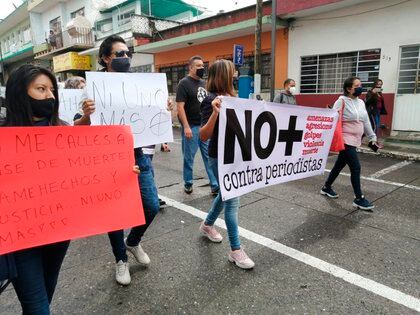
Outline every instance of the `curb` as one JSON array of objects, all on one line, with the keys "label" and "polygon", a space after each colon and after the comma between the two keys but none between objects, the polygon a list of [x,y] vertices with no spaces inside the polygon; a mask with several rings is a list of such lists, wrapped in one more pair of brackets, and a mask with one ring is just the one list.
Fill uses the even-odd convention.
[{"label": "curb", "polygon": [[373,152],[370,148],[362,146],[358,148],[358,152],[360,152],[366,154],[376,155],[395,158],[399,159],[415,161],[420,161],[420,154],[413,153],[407,152],[396,151],[384,149],[379,150],[377,153]]}]

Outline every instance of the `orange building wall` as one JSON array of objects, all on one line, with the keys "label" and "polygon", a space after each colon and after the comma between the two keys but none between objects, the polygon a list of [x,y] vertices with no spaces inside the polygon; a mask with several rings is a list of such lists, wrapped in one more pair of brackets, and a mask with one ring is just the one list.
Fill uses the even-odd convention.
[{"label": "orange building wall", "polygon": [[[205,62],[209,62],[211,65],[217,58],[217,56],[222,56],[232,54],[234,44],[239,44],[244,46],[245,55],[254,52],[255,38],[253,34],[240,37],[202,44],[154,54],[155,62],[155,66],[158,68],[164,66],[179,64],[185,64],[191,56],[196,55],[202,56]],[[283,81],[287,78],[288,46],[288,34],[286,29],[279,29],[276,33],[277,40],[276,45],[276,64],[275,87],[276,89],[283,88]],[[261,47],[264,52],[269,52],[271,48],[271,32],[264,32],[261,37]]]}]

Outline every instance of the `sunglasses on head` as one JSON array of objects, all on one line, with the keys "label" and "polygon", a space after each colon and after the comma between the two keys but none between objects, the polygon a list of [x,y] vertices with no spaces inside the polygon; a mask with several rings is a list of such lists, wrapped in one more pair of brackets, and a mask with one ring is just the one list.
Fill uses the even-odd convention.
[{"label": "sunglasses on head", "polygon": [[120,51],[116,51],[111,54],[113,54],[117,57],[123,57],[127,56],[128,58],[132,58],[132,53],[130,51],[126,50],[118,50]]}]

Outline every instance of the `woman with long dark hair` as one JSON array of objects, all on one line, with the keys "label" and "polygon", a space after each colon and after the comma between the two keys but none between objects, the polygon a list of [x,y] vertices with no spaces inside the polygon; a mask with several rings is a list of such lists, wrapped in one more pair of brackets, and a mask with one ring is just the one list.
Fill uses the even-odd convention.
[{"label": "woman with long dark hair", "polygon": [[370,122],[373,130],[378,134],[380,127],[380,115],[387,115],[387,112],[385,106],[384,98],[382,94],[382,90],[383,82],[381,79],[378,79],[373,82],[372,87],[366,94],[366,109],[369,116]]},{"label": "woman with long dark hair", "polygon": [[[65,241],[18,251],[10,254],[0,256],[0,280],[8,279],[13,285],[22,307],[23,314],[50,314],[49,307],[52,300],[61,266],[69,245],[69,241]],[[59,104],[56,78],[49,70],[31,65],[24,65],[17,69],[8,79],[6,87],[6,126],[14,127],[37,126],[57,126],[67,124],[58,117]]]},{"label": "woman with long dark hair", "polygon": [[376,145],[376,136],[371,127],[364,102],[359,98],[363,90],[360,79],[356,77],[351,77],[346,79],[343,85],[343,95],[338,98],[333,108],[343,113],[342,120],[343,136],[345,145],[345,149],[340,152],[333,168],[320,192],[321,194],[331,198],[338,198],[338,194],[333,190],[332,185],[335,180],[338,176],[343,168],[348,164],[351,174],[351,182],[355,196],[353,203],[354,207],[364,210],[369,211],[374,208],[373,204],[366,199],[362,193],[360,181],[361,166],[357,154],[356,148],[360,146],[363,133],[367,136],[369,140],[372,144]]},{"label": "woman with long dark hair", "polygon": [[[209,69],[207,88],[208,94],[201,104],[202,127],[200,129],[200,137],[202,141],[210,140],[208,152],[209,156],[209,165],[213,170],[214,174],[218,174],[218,165],[217,161],[218,151],[218,117],[222,100],[221,96],[235,96],[235,92],[233,86],[233,79],[235,68],[232,62],[223,59],[215,62]],[[239,196],[222,202],[220,190],[213,202],[205,221],[201,223],[199,230],[201,234],[208,238],[211,242],[220,243],[222,240],[222,236],[214,227],[214,223],[224,208],[227,229],[231,250],[228,255],[228,259],[237,266],[243,269],[249,269],[253,268],[255,264],[247,255],[241,247],[238,225]]]}]

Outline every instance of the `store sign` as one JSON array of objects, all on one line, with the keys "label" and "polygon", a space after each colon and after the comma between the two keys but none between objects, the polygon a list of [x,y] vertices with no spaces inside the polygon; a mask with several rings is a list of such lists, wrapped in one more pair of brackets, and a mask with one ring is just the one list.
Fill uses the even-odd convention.
[{"label": "store sign", "polygon": [[91,63],[90,56],[81,56],[75,52],[69,52],[64,54],[53,57],[53,62],[54,72],[59,72],[71,70],[91,70]]}]

